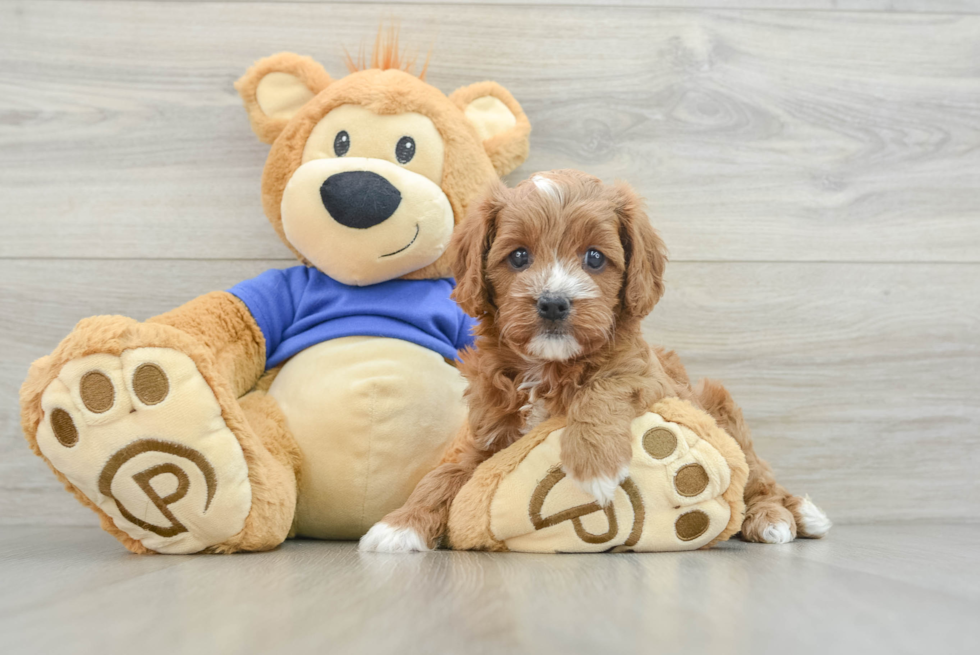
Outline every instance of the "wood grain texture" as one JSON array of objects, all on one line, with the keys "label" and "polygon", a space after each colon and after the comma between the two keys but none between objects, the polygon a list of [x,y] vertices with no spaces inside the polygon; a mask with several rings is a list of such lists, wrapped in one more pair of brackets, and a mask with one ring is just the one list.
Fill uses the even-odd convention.
[{"label": "wood grain texture", "polygon": [[[724,380],[744,408],[760,452],[774,465],[781,480],[797,493],[809,493],[838,522],[914,518],[980,518],[980,404],[980,294],[975,293],[980,266],[959,264],[722,263],[675,263],[668,266],[667,295],[644,325],[649,340],[678,350],[694,377],[708,376]],[[226,288],[267,268],[290,265],[288,261],[215,262],[22,260],[0,262],[0,350],[6,354],[0,364],[0,499],[0,522],[92,524],[93,518],[62,491],[42,463],[29,452],[19,432],[16,394],[30,361],[51,351],[79,318],[100,313],[125,313],[141,320],[210,290]]]},{"label": "wood grain texture", "polygon": [[[508,5],[634,7],[678,9],[716,9],[804,11],[925,13],[980,13],[980,0],[423,0],[351,0],[359,4],[395,5],[399,7],[423,4],[460,5]],[[225,0],[225,2],[250,3],[283,3],[352,4],[329,0]],[[129,1],[194,3],[202,0],[124,0]],[[17,0],[0,0],[1,4]]]},{"label": "wood grain texture", "polygon": [[0,626],[7,651],[22,654],[63,652],[67,644],[78,655],[131,652],[136,644],[141,654],[207,652],[273,655],[315,653],[388,655],[496,654],[721,653],[740,655],[851,653],[973,653],[980,636],[976,615],[980,608],[979,525],[915,524],[837,527],[829,539],[776,546],[728,542],[711,551],[690,553],[577,555],[491,554],[440,552],[412,555],[358,554],[352,544],[294,541],[271,553],[225,556],[132,556],[98,529],[14,528],[0,536]]},{"label": "wood grain texture", "polygon": [[445,91],[482,79],[498,79],[520,99],[534,124],[531,159],[510,180],[544,169],[574,167],[632,182],[650,201],[652,218],[672,249],[667,297],[646,325],[650,340],[679,349],[693,374],[722,378],[745,408],[761,450],[793,490],[811,493],[839,522],[928,517],[980,519],[980,244],[980,18],[975,1],[808,0],[624,1],[556,7],[464,2],[453,5],[235,2],[34,2],[0,1],[0,344],[0,524],[93,524],[93,517],[63,492],[40,460],[29,453],[19,431],[16,393],[31,360],[49,352],[78,319],[102,312],[143,318],[292,260],[262,216],[257,188],[267,148],[253,138],[232,83],[252,60],[286,48],[314,55],[340,76],[342,45],[355,49],[385,15],[400,16],[405,39],[424,49],[435,42],[429,80]]},{"label": "wood grain texture", "polygon": [[561,7],[397,5],[235,3],[5,2],[0,7],[0,183],[5,215],[0,257],[179,258],[279,258],[288,254],[269,234],[258,203],[258,182],[266,150],[251,134],[231,82],[256,58],[287,48],[317,56],[339,75],[341,46],[356,48],[388,10],[401,16],[404,35],[423,49],[436,42],[429,80],[445,91],[486,77],[500,80],[520,99],[534,124],[531,159],[511,179],[545,168],[574,167],[633,182],[649,199],[677,261],[977,261],[980,250],[980,131],[980,16],[843,12],[669,10],[643,7]]}]

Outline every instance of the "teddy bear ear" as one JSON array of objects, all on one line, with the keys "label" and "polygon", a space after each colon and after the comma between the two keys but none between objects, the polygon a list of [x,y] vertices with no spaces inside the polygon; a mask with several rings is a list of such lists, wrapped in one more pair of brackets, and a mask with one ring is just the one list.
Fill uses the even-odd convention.
[{"label": "teddy bear ear", "polygon": [[450,98],[462,111],[466,119],[474,128],[498,175],[503,176],[517,168],[528,157],[529,145],[530,124],[521,107],[509,92],[499,84],[487,81],[463,87],[453,92]]},{"label": "teddy bear ear", "polygon": [[272,143],[292,117],[311,99],[330,84],[332,80],[322,66],[310,58],[287,52],[283,52],[258,61],[234,84],[243,100],[254,132],[263,142]]}]

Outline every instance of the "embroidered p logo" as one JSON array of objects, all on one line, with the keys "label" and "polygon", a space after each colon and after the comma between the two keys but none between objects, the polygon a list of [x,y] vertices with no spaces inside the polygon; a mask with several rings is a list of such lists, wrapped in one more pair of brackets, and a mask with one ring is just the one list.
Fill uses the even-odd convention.
[{"label": "embroidered p logo", "polygon": [[[204,504],[204,513],[208,510],[217,488],[217,479],[213,467],[199,451],[181,444],[155,439],[142,439],[132,443],[115,453],[104,466],[99,476],[98,484],[100,493],[113,499],[121,514],[133,524],[162,537],[170,537],[189,531],[169,507],[186,497],[191,487],[191,477],[184,469],[184,462],[194,465],[206,484],[206,498]],[[135,473],[129,474],[131,479],[169,525],[158,525],[137,517],[113,493],[113,484],[121,469],[132,460],[149,453],[158,453],[169,456],[168,461],[152,465]],[[175,489],[162,497],[151,483],[160,475],[173,475],[177,483]]]},{"label": "embroidered p logo", "polygon": [[[558,483],[565,477],[565,473],[558,467],[553,467],[545,478],[538,483],[532,495],[529,510],[530,519],[536,531],[555,526],[570,520],[576,536],[584,542],[590,544],[602,544],[612,541],[620,531],[615,508],[612,503],[604,508],[595,502],[579,505],[554,513],[546,517],[541,514],[548,496]],[[635,546],[641,537],[644,520],[644,506],[638,490],[631,478],[626,478],[620,485],[628,496],[633,512],[633,523],[630,533],[621,548],[626,549]],[[582,518],[597,512],[604,512],[608,531],[598,534],[590,532],[583,526]]]}]

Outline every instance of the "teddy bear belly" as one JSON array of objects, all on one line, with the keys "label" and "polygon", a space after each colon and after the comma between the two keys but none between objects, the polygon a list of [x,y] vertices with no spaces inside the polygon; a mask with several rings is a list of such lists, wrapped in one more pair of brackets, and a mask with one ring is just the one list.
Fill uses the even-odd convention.
[{"label": "teddy bear belly", "polygon": [[357,539],[389,511],[400,508],[422,476],[434,467],[465,418],[462,393],[466,384],[458,371],[434,351],[399,339],[368,337],[347,337],[316,344],[287,361],[268,391],[280,404],[303,455],[295,527],[297,535],[325,539]]}]

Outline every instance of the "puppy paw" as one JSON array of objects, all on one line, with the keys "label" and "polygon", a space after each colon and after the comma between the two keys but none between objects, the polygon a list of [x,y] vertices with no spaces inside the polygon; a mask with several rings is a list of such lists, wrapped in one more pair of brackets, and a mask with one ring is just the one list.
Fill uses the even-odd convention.
[{"label": "puppy paw", "polygon": [[801,497],[794,497],[795,503],[787,503],[787,506],[794,515],[797,525],[799,536],[816,539],[824,537],[830,530],[833,524],[824,512],[807,496]]},{"label": "puppy paw", "polygon": [[762,531],[762,542],[772,544],[783,544],[791,542],[794,538],[791,532],[790,527],[787,523],[779,522],[764,527]]},{"label": "puppy paw", "polygon": [[616,490],[628,475],[629,469],[628,465],[622,467],[616,474],[609,476],[599,476],[590,478],[580,479],[570,472],[567,468],[563,467],[563,470],[568,477],[587,493],[594,497],[600,506],[604,507],[612,503],[614,496]]},{"label": "puppy paw", "polygon": [[401,553],[406,552],[422,552],[431,550],[426,544],[421,535],[411,528],[407,527],[398,528],[383,522],[378,522],[361,538],[358,548],[363,552]]},{"label": "puppy paw", "polygon": [[791,542],[796,538],[797,530],[797,525],[792,513],[784,506],[781,499],[777,497],[765,497],[750,501],[741,530],[742,538],[747,541],[759,543],[774,544],[783,544]]},{"label": "puppy paw", "polygon": [[608,506],[612,501],[616,490],[628,475],[630,462],[632,457],[632,449],[630,440],[598,437],[575,424],[568,424],[561,437],[561,455],[562,471],[583,490],[595,498],[602,507]]},{"label": "puppy paw", "polygon": [[827,534],[833,525],[825,513],[811,501],[808,496],[776,495],[749,500],[745,519],[742,526],[742,537],[747,541],[772,544],[782,544],[790,542],[798,537],[807,538],[821,538]]}]

